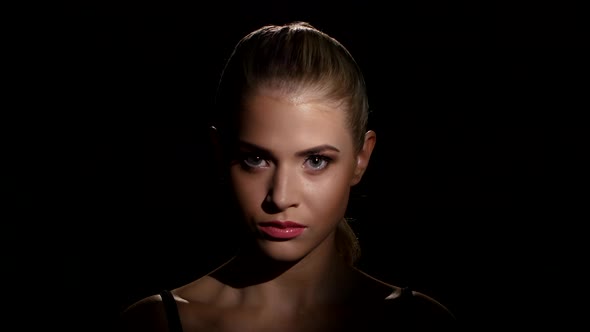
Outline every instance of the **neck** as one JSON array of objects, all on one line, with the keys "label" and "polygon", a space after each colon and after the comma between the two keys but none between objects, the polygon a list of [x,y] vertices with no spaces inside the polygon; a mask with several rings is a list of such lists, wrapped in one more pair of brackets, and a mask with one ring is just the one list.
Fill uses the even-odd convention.
[{"label": "neck", "polygon": [[212,276],[237,291],[242,303],[258,305],[266,304],[298,307],[313,303],[326,303],[339,300],[344,293],[343,288],[352,278],[354,269],[349,266],[338,253],[333,243],[326,243],[298,261],[277,261],[265,255],[254,246],[243,249],[240,253],[221,269],[215,272]]}]

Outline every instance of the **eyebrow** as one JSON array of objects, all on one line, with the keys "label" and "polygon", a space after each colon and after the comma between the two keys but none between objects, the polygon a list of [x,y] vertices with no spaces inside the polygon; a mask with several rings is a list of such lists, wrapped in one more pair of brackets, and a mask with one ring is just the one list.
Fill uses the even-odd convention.
[{"label": "eyebrow", "polygon": [[[296,156],[300,157],[318,154],[325,151],[330,151],[341,152],[338,148],[328,144],[325,144],[317,146],[311,148],[300,151],[296,153]],[[259,151],[265,154],[272,155],[272,154],[269,150],[262,147],[258,145],[240,140],[238,145],[242,148],[245,148]]]}]

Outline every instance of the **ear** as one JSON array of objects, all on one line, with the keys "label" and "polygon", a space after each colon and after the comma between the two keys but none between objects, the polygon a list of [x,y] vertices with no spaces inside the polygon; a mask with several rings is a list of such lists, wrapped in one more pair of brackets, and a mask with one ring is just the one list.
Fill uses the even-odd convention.
[{"label": "ear", "polygon": [[376,143],[376,132],[370,130],[365,133],[364,143],[361,150],[358,154],[356,158],[356,163],[353,177],[351,181],[351,187],[359,183],[368,166],[370,158]]}]

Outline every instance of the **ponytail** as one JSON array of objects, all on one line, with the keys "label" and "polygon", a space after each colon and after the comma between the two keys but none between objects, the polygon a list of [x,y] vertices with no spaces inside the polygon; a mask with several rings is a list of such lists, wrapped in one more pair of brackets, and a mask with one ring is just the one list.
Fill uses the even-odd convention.
[{"label": "ponytail", "polygon": [[341,222],[338,224],[335,236],[336,246],[337,250],[344,259],[349,265],[354,266],[360,256],[360,245],[357,237],[354,231],[346,218],[343,218]]}]

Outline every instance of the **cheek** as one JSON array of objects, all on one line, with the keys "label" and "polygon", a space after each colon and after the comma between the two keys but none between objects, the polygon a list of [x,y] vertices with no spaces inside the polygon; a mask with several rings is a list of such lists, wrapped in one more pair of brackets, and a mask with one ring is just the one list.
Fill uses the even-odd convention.
[{"label": "cheek", "polygon": [[308,204],[313,208],[316,213],[328,217],[341,218],[345,212],[348,202],[350,188],[349,183],[351,178],[344,176],[337,176],[328,178],[322,180],[309,186],[308,191]]},{"label": "cheek", "polygon": [[230,180],[234,194],[239,205],[244,212],[259,208],[267,194],[264,184],[266,180],[261,175],[255,176],[243,174],[243,171],[237,166],[233,166],[230,175]]}]

